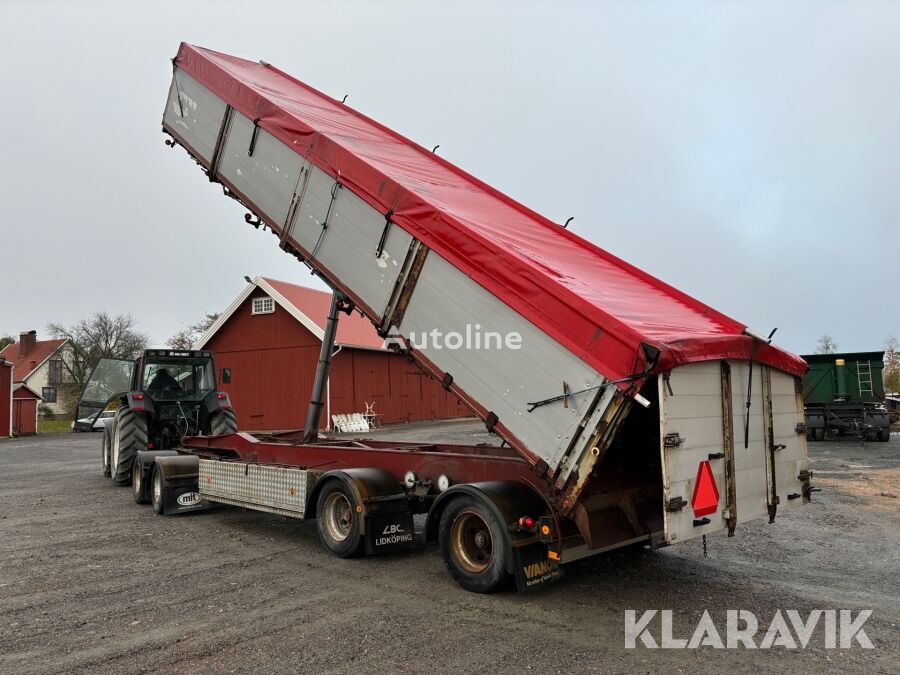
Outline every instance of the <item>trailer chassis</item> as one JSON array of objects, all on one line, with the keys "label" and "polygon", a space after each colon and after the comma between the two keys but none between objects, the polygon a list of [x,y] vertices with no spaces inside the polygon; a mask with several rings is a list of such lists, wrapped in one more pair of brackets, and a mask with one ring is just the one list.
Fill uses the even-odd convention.
[{"label": "trailer chassis", "polygon": [[[552,503],[550,487],[536,475],[531,466],[510,448],[443,444],[391,443],[375,440],[325,439],[315,443],[303,443],[303,430],[256,437],[243,432],[223,436],[186,438],[176,454],[139,453],[134,470],[146,492],[159,491],[152,503],[159,514],[172,515],[206,509],[210,503],[222,503],[306,520],[315,519],[325,546],[335,555],[376,554],[406,548],[415,543],[413,515],[425,514],[424,541],[440,541],[446,557],[454,552],[454,542],[441,541],[447,513],[459,503],[480,505],[493,519],[491,555],[502,557],[505,580],[514,579],[520,591],[533,590],[561,578],[560,563],[609,549],[588,550],[574,523]],[[351,550],[335,549],[328,537],[329,513],[322,513],[322,494],[330,485],[342,488],[345,501],[355,513],[353,525],[360,535],[360,544]],[[495,590],[478,583],[478,563],[469,564],[469,575],[456,579],[468,590]],[[457,547],[465,559],[465,543],[457,543]],[[649,536],[640,536],[625,543],[649,540]],[[478,552],[478,543],[473,539],[472,549]],[[453,560],[446,560],[451,573]]]}]

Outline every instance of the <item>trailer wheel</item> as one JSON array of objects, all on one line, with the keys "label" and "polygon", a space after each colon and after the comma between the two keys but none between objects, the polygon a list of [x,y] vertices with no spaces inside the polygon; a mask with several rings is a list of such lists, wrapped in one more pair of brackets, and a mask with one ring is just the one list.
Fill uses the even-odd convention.
[{"label": "trailer wheel", "polygon": [[511,578],[507,571],[507,560],[509,553],[504,536],[505,526],[485,504],[467,495],[454,499],[443,512],[439,527],[439,539],[442,555],[449,571],[456,581],[466,590],[481,593],[493,592],[507,585]]},{"label": "trailer wheel", "polygon": [[142,465],[139,459],[135,458],[132,469],[132,490],[135,503],[140,504],[146,504],[150,501],[148,488],[143,478]]},{"label": "trailer wheel", "polygon": [[825,428],[817,428],[812,431],[814,431],[814,440],[819,442],[824,441],[825,437]]},{"label": "trailer wheel", "polygon": [[211,418],[211,435],[223,435],[237,433],[238,427],[233,410],[223,410]]},{"label": "trailer wheel", "polygon": [[317,527],[320,539],[325,548],[334,555],[344,558],[356,557],[361,551],[364,541],[360,525],[361,506],[348,486],[338,480],[333,480],[324,486],[317,499]]},{"label": "trailer wheel", "polygon": [[107,425],[103,430],[103,435],[101,446],[103,477],[111,477],[110,459],[111,443],[111,428]]},{"label": "trailer wheel", "polygon": [[164,489],[162,479],[162,473],[158,465],[154,463],[151,473],[149,492],[150,492],[150,501],[153,508],[154,512],[160,515],[164,515],[164,500],[163,502]]},{"label": "trailer wheel", "polygon": [[115,413],[111,443],[110,462],[112,478],[115,485],[127,485],[131,478],[131,471],[136,451],[147,448],[148,435],[146,421],[143,417],[136,414],[126,406],[120,406]]},{"label": "trailer wheel", "polygon": [[890,436],[891,432],[889,427],[883,428],[879,430],[877,438],[880,442],[890,442]]}]

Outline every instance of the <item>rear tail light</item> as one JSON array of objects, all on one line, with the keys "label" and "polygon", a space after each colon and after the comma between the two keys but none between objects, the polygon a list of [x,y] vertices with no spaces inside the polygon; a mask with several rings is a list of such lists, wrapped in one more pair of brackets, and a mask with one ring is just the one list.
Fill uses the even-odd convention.
[{"label": "rear tail light", "polygon": [[141,393],[134,393],[131,397],[135,400],[141,401],[144,399],[144,395]]},{"label": "rear tail light", "polygon": [[218,400],[223,400],[227,399],[227,394],[226,394],[222,392],[217,392],[216,396]]}]

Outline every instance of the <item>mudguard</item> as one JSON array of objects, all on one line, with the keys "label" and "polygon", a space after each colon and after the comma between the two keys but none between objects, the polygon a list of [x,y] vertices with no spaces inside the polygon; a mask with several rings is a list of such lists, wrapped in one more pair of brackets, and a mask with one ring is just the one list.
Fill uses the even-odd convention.
[{"label": "mudguard", "polygon": [[393,475],[383,469],[373,468],[352,468],[331,471],[322,475],[308,495],[304,518],[315,518],[318,498],[324,485],[331,480],[338,480],[348,488],[361,506],[360,523],[364,533],[366,554],[376,554],[409,547],[415,542],[414,524],[406,493]]},{"label": "mudguard", "polygon": [[509,525],[503,534],[509,554],[507,558],[507,572],[514,575],[519,591],[531,591],[561,578],[561,570],[557,562],[548,558],[548,545],[539,542],[534,532],[519,532],[513,526],[522,516],[529,516],[537,520],[542,516],[553,513],[543,496],[526,483],[515,481],[491,481],[456,485],[444,492],[436,499],[429,512],[426,524],[426,541],[437,541],[440,519],[445,509],[454,498],[463,494],[473,497],[487,506],[501,522]]}]

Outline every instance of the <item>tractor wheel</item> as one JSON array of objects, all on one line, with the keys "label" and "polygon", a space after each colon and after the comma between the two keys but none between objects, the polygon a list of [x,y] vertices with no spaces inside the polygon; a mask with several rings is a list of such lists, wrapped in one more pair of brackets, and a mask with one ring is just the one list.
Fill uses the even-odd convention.
[{"label": "tractor wheel", "polygon": [[131,479],[132,465],[134,461],[136,452],[147,447],[148,437],[146,421],[144,417],[135,413],[126,406],[120,406],[115,413],[111,442],[110,463],[112,478],[115,485],[128,485]]},{"label": "tractor wheel", "polygon": [[331,480],[322,488],[317,501],[317,528],[321,542],[329,552],[338,557],[347,558],[355,557],[361,552],[364,542],[360,524],[361,505],[357,503],[357,498],[349,488],[338,480]]},{"label": "tractor wheel", "polygon": [[224,435],[237,433],[238,427],[233,410],[223,410],[213,416],[211,420],[211,435]]},{"label": "tractor wheel", "polygon": [[889,442],[891,433],[890,428],[886,427],[879,430],[877,440],[881,442]]},{"label": "tractor wheel", "polygon": [[439,540],[441,552],[448,570],[460,586],[471,592],[486,593],[498,590],[509,584],[511,577],[507,571],[507,559],[509,555],[505,537],[506,527],[483,502],[467,495],[454,499],[446,508],[441,517],[439,529]]},{"label": "tractor wheel", "polygon": [[103,436],[101,444],[102,464],[103,475],[106,477],[111,477],[110,459],[111,447],[111,432],[112,430],[110,426],[106,426],[103,430]]}]

